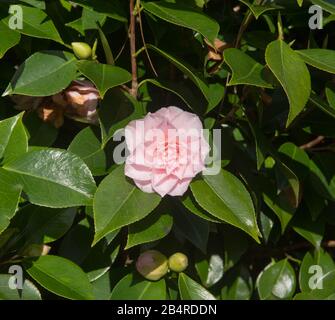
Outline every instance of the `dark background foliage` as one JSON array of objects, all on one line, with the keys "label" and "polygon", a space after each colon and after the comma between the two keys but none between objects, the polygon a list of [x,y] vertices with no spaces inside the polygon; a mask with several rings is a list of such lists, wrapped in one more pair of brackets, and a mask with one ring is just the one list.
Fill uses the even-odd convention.
[{"label": "dark background foliage", "polygon": [[[2,95],[0,103],[0,299],[57,299],[61,297],[73,299],[331,299],[335,297],[334,231],[335,169],[334,141],[335,95],[335,32],[334,26],[335,6],[332,0],[314,1],[275,0],[271,1],[203,0],[133,1],[135,33],[131,31],[130,1],[11,0],[0,2],[0,84]],[[170,104],[198,114],[207,129],[221,129],[222,151],[222,170],[216,178],[197,177],[183,198],[148,196],[136,190],[141,206],[132,211],[128,221],[114,206],[116,195],[126,196],[134,187],[122,174],[122,168],[113,163],[112,155],[116,145],[111,139],[116,130],[131,121]],[[52,96],[69,86],[72,80],[90,79],[100,91],[97,123],[91,123],[84,117],[57,115],[64,123],[55,127],[55,118],[48,122],[43,121],[36,110],[47,107]],[[136,271],[135,263],[140,253],[150,249],[158,250],[168,257],[178,251],[188,256],[188,267],[183,273],[169,272],[159,281],[146,280]],[[23,266],[26,280],[22,293],[8,289],[8,268],[15,264]],[[97,40],[96,62],[76,59],[72,54],[71,42],[85,42],[92,48]],[[9,5],[23,5],[23,29],[13,30],[8,29]],[[308,23],[312,15],[307,11],[314,3],[323,7],[323,29],[311,30]],[[23,96],[34,96],[23,109]],[[222,188],[212,191],[209,186],[214,182]],[[131,58],[131,39],[137,56]],[[255,224],[251,226],[244,222],[255,218]],[[38,98],[42,99],[37,109],[33,107]],[[102,82],[102,72],[108,81]]]}]

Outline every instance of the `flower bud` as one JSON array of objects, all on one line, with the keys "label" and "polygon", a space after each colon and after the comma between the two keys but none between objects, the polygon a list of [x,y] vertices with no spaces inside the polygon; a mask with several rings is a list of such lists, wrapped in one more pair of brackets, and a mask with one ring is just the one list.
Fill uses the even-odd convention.
[{"label": "flower bud", "polygon": [[82,42],[73,42],[71,43],[74,54],[80,59],[90,59],[92,56],[92,50],[90,46],[86,43]]},{"label": "flower bud", "polygon": [[23,251],[22,255],[25,256],[32,257],[43,256],[48,254],[51,248],[51,247],[46,245],[40,244],[31,244]]},{"label": "flower bud", "polygon": [[146,279],[154,281],[158,280],[164,276],[168,271],[168,265],[167,258],[163,254],[158,251],[154,250],[148,250],[140,255],[137,260],[136,265],[137,271]]},{"label": "flower bud", "polygon": [[177,272],[181,272],[185,270],[188,266],[188,258],[185,254],[178,252],[169,257],[168,262],[169,268],[173,271]]}]

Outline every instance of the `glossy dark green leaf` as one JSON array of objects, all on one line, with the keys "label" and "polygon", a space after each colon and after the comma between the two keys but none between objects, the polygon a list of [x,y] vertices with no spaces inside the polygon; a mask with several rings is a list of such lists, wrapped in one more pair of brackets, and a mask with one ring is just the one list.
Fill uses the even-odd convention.
[{"label": "glossy dark green leaf", "polygon": [[52,207],[56,208],[83,205],[91,205],[96,186],[91,173],[86,165],[78,156],[63,150],[50,148],[32,151],[28,152],[8,163],[3,167],[6,171],[16,176],[19,184],[23,186],[24,192],[28,195],[30,202],[38,205]]},{"label": "glossy dark green leaf", "polygon": [[[290,46],[281,40],[276,40],[268,45],[265,55],[266,62],[269,67],[281,84],[288,98],[290,106],[287,123],[287,127],[304,108],[307,102],[311,92],[311,81],[309,72],[300,55],[290,48]],[[296,77],[297,73],[300,77]]]},{"label": "glossy dark green leaf", "polygon": [[164,279],[157,281],[149,281],[139,278],[139,276],[135,276],[132,274],[128,274],[118,282],[112,291],[110,299],[113,300],[166,300],[166,285]]},{"label": "glossy dark green leaf", "polygon": [[128,237],[127,241],[126,250],[137,245],[154,241],[161,239],[168,235],[172,228],[173,222],[173,217],[169,212],[165,212],[164,209],[159,209],[163,212],[155,212],[159,210],[157,210],[142,220],[130,225],[128,229]]},{"label": "glossy dark green leaf", "polygon": [[247,233],[257,241],[258,241],[259,232],[255,216],[255,210],[250,195],[240,180],[229,172],[222,169],[218,175],[207,175],[202,177],[202,179],[194,180],[191,184],[191,189],[194,196],[199,205],[211,214],[216,217],[241,229]]},{"label": "glossy dark green leaf", "polygon": [[62,237],[70,228],[74,220],[76,213],[76,208],[60,209],[54,209],[42,207],[32,206],[31,210],[31,215],[28,220],[27,225],[24,231],[26,240],[26,243],[30,243],[34,244],[41,243],[49,243],[54,241]]},{"label": "glossy dark green leaf", "polygon": [[180,296],[182,300],[216,300],[216,298],[208,291],[204,288],[198,283],[184,273],[180,273],[178,279],[178,284]]},{"label": "glossy dark green leaf", "polygon": [[99,186],[94,198],[94,206],[95,232],[94,244],[109,233],[119,228],[141,220],[157,207],[161,199],[157,194],[153,194],[145,193],[138,188],[129,180],[125,177],[124,170],[124,166],[119,166],[103,180]]},{"label": "glossy dark green leaf", "polygon": [[127,71],[119,67],[114,66],[106,64],[103,64],[91,61],[79,61],[78,64],[79,71],[85,76],[93,82],[99,91],[101,97],[103,98],[108,89],[121,85],[130,81],[131,79],[131,74]]},{"label": "glossy dark green leaf", "polygon": [[296,278],[295,273],[291,265],[286,258],[285,259],[275,263],[270,263],[259,275],[257,279],[257,287],[259,296],[261,300],[268,300],[289,299],[293,296],[296,286]]},{"label": "glossy dark green leaf", "polygon": [[19,68],[14,75],[3,95],[19,94],[33,96],[46,96],[58,93],[69,85],[76,77],[76,59],[72,54],[60,51],[45,51],[43,52],[36,52],[25,61]]},{"label": "glossy dark green leaf", "polygon": [[41,256],[38,260],[28,263],[26,269],[31,277],[48,290],[58,295],[69,299],[78,300],[89,300],[93,299],[93,289],[88,279],[87,275],[83,272],[81,268],[69,260],[56,256],[46,255],[48,256]]}]

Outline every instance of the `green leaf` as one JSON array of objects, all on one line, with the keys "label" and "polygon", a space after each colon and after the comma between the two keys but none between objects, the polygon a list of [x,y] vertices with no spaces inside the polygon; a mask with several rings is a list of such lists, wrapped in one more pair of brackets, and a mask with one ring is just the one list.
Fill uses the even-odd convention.
[{"label": "green leaf", "polygon": [[333,0],[311,0],[312,3],[318,5],[322,7],[322,9],[323,9],[332,14],[335,14],[335,4]]},{"label": "green leaf", "polygon": [[66,88],[76,77],[76,58],[70,53],[58,51],[44,51],[42,52],[36,52],[25,61],[19,68],[14,75],[3,95],[4,96],[11,94],[17,94],[33,96],[47,96],[55,94]]},{"label": "green leaf", "polygon": [[180,296],[182,300],[216,300],[216,298],[208,291],[195,281],[185,274],[184,273],[180,273],[178,279],[178,284]]},{"label": "green leaf", "polygon": [[166,300],[166,286],[164,278],[156,282],[139,279],[139,277],[132,274],[128,274],[117,283],[112,292],[110,299],[113,300]]},{"label": "green leaf", "polygon": [[260,4],[262,5],[256,4],[252,4],[247,0],[238,0],[241,2],[245,4],[251,11],[257,20],[263,13],[264,13],[268,11],[279,9],[283,8],[282,7],[274,4]]},{"label": "green leaf", "polygon": [[321,98],[316,95],[317,94],[312,93],[309,99],[309,101],[323,112],[328,115],[329,115],[333,118],[335,118],[335,106],[331,105],[331,97],[331,93],[326,87],[327,100],[328,98],[329,105]]},{"label": "green leaf", "polygon": [[[180,205],[176,204],[173,208],[174,218],[174,230],[180,238],[185,238],[191,242],[194,246],[200,249],[203,253],[207,253],[207,246],[209,234],[209,224],[207,220],[202,219],[197,216],[190,213],[186,210]],[[185,228],[186,224],[189,227]]]},{"label": "green leaf", "polygon": [[31,281],[27,280],[24,281],[22,290],[15,289],[11,289],[9,286],[9,282],[12,275],[4,274],[0,274],[0,300],[41,300],[41,296],[39,291]]},{"label": "green leaf", "polygon": [[94,198],[94,206],[95,232],[94,244],[111,232],[122,227],[143,219],[145,217],[157,207],[161,199],[157,194],[144,193],[125,177],[124,170],[124,166],[119,166],[108,175],[101,183],[98,188]]},{"label": "green leaf", "polygon": [[[281,84],[288,98],[290,106],[287,123],[286,126],[290,125],[295,118],[304,108],[307,102],[311,92],[311,81],[309,72],[305,64],[297,53],[293,50],[283,40],[277,40],[270,43],[266,49],[265,58],[267,64],[278,80]],[[295,76],[299,74],[299,77]]]},{"label": "green leaf", "polygon": [[89,300],[93,299],[93,288],[89,281],[87,276],[79,266],[68,260],[57,256],[48,255],[46,256],[42,256],[37,260],[27,264],[26,270],[32,278],[49,291],[66,298],[74,300]]},{"label": "green leaf", "polygon": [[221,296],[222,300],[248,300],[251,298],[253,290],[253,284],[251,276],[249,270],[244,266],[242,265],[236,269],[232,272],[228,273],[224,281],[224,285],[221,291]]},{"label": "green leaf", "polygon": [[[23,19],[23,27],[21,30],[20,28],[16,29],[19,33],[29,36],[39,38],[52,40],[62,44],[64,44],[62,39],[57,30],[52,20],[48,16],[45,12],[37,8],[20,5],[23,11],[22,13]],[[10,17],[9,17],[4,20],[6,24],[8,24]]]},{"label": "green leaf", "polygon": [[302,50],[298,50],[296,51],[305,62],[310,65],[321,70],[331,73],[335,74],[335,50],[323,49],[306,49]]},{"label": "green leaf", "polygon": [[202,75],[198,72],[192,67],[188,64],[180,59],[170,54],[163,51],[157,47],[154,46],[150,44],[147,45],[148,48],[153,50],[170,61],[173,64],[182,72],[189,77],[189,78],[201,91],[204,96],[207,100],[208,101],[210,101],[209,94],[209,87],[207,83],[205,81]]},{"label": "green leaf", "polygon": [[192,213],[203,219],[207,220],[211,222],[220,223],[221,221],[215,217],[211,215],[206,211],[199,206],[192,195],[190,194],[186,194],[188,195],[183,196],[181,200],[182,203],[185,208]]},{"label": "green leaf", "polygon": [[145,10],[158,17],[164,20],[169,22],[198,32],[206,38],[213,44],[216,37],[217,37],[220,27],[218,23],[213,19],[209,17],[200,11],[188,6],[183,5],[179,2],[174,4],[163,1],[157,2],[143,2],[142,5]]},{"label": "green leaf", "polygon": [[0,158],[1,162],[5,163],[18,156],[22,155],[28,151],[28,138],[24,127],[22,122],[22,118],[23,114],[19,114],[19,115],[0,121]]},{"label": "green leaf", "polygon": [[21,196],[22,188],[21,186],[16,184],[12,176],[7,172],[0,167],[0,182],[1,180],[0,187],[0,235],[9,225],[11,220],[14,216],[17,210],[19,202]]},{"label": "green leaf", "polygon": [[266,88],[271,88],[274,86],[266,79],[269,79],[269,74],[266,74],[266,70],[264,66],[259,63],[242,51],[238,49],[234,48],[229,48],[224,51],[224,57],[225,61],[232,71],[232,77],[229,82],[228,86],[243,84]]},{"label": "green leaf", "polygon": [[171,230],[173,223],[173,218],[169,212],[165,212],[164,209],[157,210],[142,220],[130,225],[128,235],[127,244],[125,249],[128,249],[137,245],[154,241],[161,239],[168,235]]},{"label": "green leaf", "polygon": [[16,31],[9,28],[5,21],[1,20],[0,21],[0,39],[3,39],[0,43],[0,60],[4,56],[9,49],[13,47],[19,43],[21,38],[20,33],[16,32]]},{"label": "green leaf", "polygon": [[268,300],[289,299],[293,296],[296,286],[296,280],[295,273],[292,267],[286,258],[285,259],[275,263],[270,263],[258,276],[256,285],[257,287],[259,296],[261,300]]},{"label": "green leaf", "polygon": [[122,129],[132,120],[140,118],[142,116],[141,107],[138,101],[128,94],[118,88],[115,88],[108,91],[105,97],[102,101],[99,110],[99,119],[101,131],[102,143],[102,147],[105,147],[108,141],[112,138],[114,134],[117,130]]},{"label": "green leaf", "polygon": [[82,0],[75,0],[73,2],[85,8],[88,8],[97,12],[102,13],[106,15],[111,18],[121,22],[127,22],[127,16],[123,8],[123,7],[118,0],[114,0],[111,2],[106,3],[106,1],[104,0],[96,0],[92,1]]},{"label": "green leaf", "polygon": [[321,248],[317,248],[313,253],[307,252],[304,257],[301,264],[299,272],[299,283],[301,291],[303,292],[320,291],[315,288],[314,290],[310,286],[310,280],[314,286],[316,281],[312,281],[311,277],[316,274],[314,269],[312,266],[320,266],[322,270],[322,274],[325,275],[335,270],[335,264],[331,256],[325,251]]},{"label": "green leaf", "polygon": [[281,155],[282,158],[285,162],[293,171],[299,178],[300,180],[304,180],[307,176],[309,173],[309,158],[306,152],[302,149],[298,147],[294,144],[290,142],[289,142],[282,144],[278,150],[278,151]]},{"label": "green leaf", "polygon": [[292,222],[292,226],[295,232],[299,234],[308,241],[315,247],[320,247],[325,231],[325,221],[321,216],[317,221],[313,221],[311,215],[305,210],[301,210],[294,218]]},{"label": "green leaf", "polygon": [[41,149],[31,151],[6,164],[3,168],[17,177],[18,182],[23,188],[31,203],[39,205],[57,208],[84,205],[91,205],[96,186],[90,171],[84,162],[77,156],[64,150],[54,149]]},{"label": "green leaf", "polygon": [[106,156],[99,140],[91,127],[86,127],[81,131],[77,134],[68,147],[68,151],[69,151],[77,155],[84,161],[91,171],[93,175],[103,175],[106,170]]},{"label": "green leaf", "polygon": [[327,83],[325,90],[326,95],[327,99],[328,102],[330,107],[333,112],[332,114],[335,114],[335,85],[331,83]]},{"label": "green leaf", "polygon": [[94,83],[98,89],[102,99],[107,91],[107,90],[125,83],[129,82],[131,79],[131,74],[127,71],[121,68],[115,66],[104,64],[99,63],[92,61],[78,61],[78,67],[80,72]]},{"label": "green leaf", "polygon": [[198,204],[212,215],[220,219],[241,229],[247,233],[258,242],[258,237],[260,233],[257,226],[255,211],[251,197],[247,190],[240,180],[229,172],[222,169],[218,175],[205,175],[202,179],[194,180],[191,184],[191,190]]},{"label": "green leaf", "polygon": [[26,244],[50,243],[62,237],[71,227],[75,217],[76,213],[76,208],[60,209],[55,209],[35,206],[31,206],[30,210],[31,214],[24,230]]}]

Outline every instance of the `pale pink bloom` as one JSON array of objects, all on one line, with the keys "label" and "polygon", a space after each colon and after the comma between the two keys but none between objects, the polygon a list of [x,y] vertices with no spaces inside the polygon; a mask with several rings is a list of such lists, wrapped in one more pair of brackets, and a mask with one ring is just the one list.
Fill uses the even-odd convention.
[{"label": "pale pink bloom", "polygon": [[143,119],[132,121],[126,126],[125,131],[126,142],[129,154],[126,160],[125,171],[126,176],[132,178],[137,186],[143,191],[150,193],[157,192],[162,198],[167,194],[173,196],[180,196],[184,194],[193,178],[205,168],[205,159],[209,152],[209,146],[203,135],[203,126],[198,116],[175,107],[162,108],[154,113],[148,113]]}]

